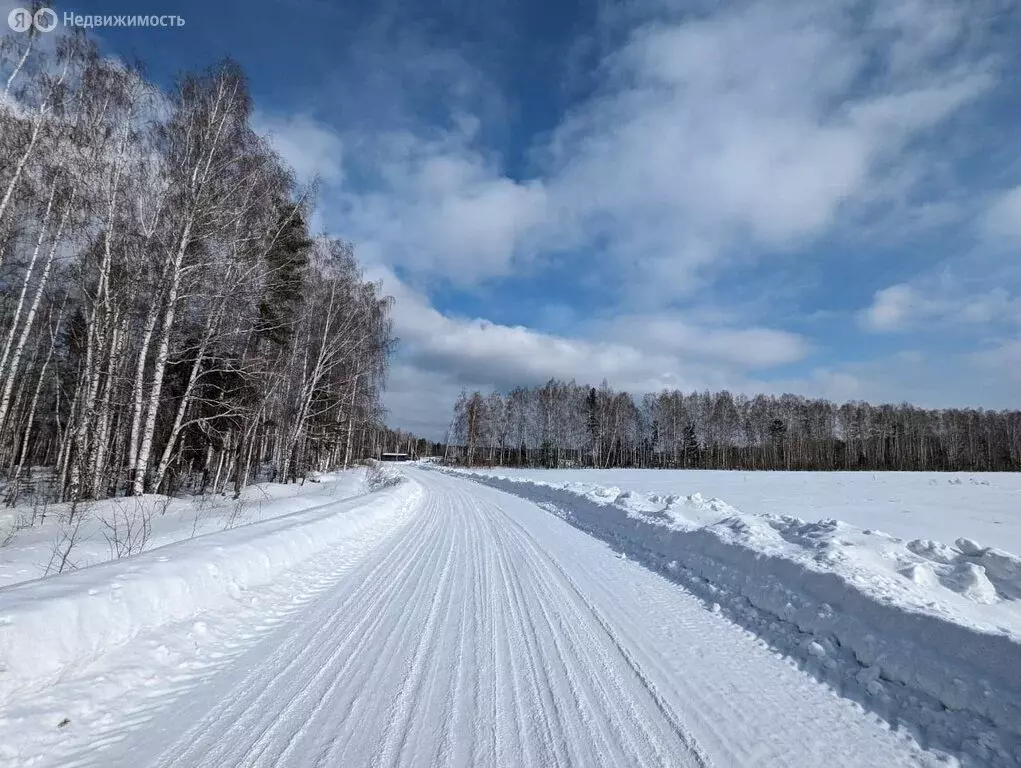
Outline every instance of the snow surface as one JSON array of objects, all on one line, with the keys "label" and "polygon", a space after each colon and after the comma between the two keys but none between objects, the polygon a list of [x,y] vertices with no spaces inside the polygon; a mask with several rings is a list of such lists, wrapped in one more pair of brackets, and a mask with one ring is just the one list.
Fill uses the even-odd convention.
[{"label": "snow surface", "polygon": [[715,497],[649,494],[580,482],[555,482],[576,473],[551,472],[541,475],[495,471],[456,472],[533,501],[580,528],[620,547],[623,552],[667,573],[716,606],[726,605],[730,616],[813,668],[822,661],[821,677],[841,678],[841,690],[856,689],[859,700],[888,718],[918,724],[926,741],[965,752],[995,764],[1013,764],[1021,755],[1021,557],[961,537],[952,546],[926,539],[906,540],[874,530],[864,530],[833,519],[811,522],[789,515],[744,513]]},{"label": "snow surface", "polygon": [[551,482],[574,482],[663,495],[689,495],[697,492],[705,497],[722,499],[738,510],[752,514],[792,515],[807,520],[835,519],[865,529],[876,529],[904,539],[925,538],[949,543],[963,537],[1021,554],[1021,473],[832,472],[756,472],[696,470],[573,469],[567,470],[539,470],[499,468],[497,474]]},{"label": "snow surface", "polygon": [[[123,529],[128,519],[138,525],[144,516],[151,520],[151,535],[141,552],[188,538],[296,512],[328,501],[349,498],[366,492],[368,483],[364,467],[348,471],[324,474],[304,484],[263,483],[245,488],[238,500],[227,494],[197,496],[177,499],[155,494],[80,504],[75,512],[83,517],[82,527],[69,557],[70,569],[83,568],[113,559],[111,526],[115,521]],[[64,531],[71,506],[62,504],[34,508],[28,503],[0,508],[0,587],[38,578],[45,575]],[[34,515],[35,525],[24,526]]]},{"label": "snow surface", "polygon": [[[1018,765],[1021,761],[1015,600],[1004,592],[1014,560],[968,541],[916,546],[838,523],[819,525],[773,515],[749,515],[711,497],[637,493],[591,485],[584,489],[403,467],[372,472],[372,493],[343,501],[311,500],[306,511],[178,542],[132,557],[0,589],[0,766],[202,766],[521,765],[819,766]],[[919,567],[902,575],[898,559]],[[994,616],[1007,624],[992,631],[987,624]]]},{"label": "snow surface", "polygon": [[[238,599],[244,590],[269,582],[280,573],[357,531],[358,526],[375,522],[377,515],[391,516],[396,490],[367,502],[357,497],[346,502],[324,502],[299,512],[169,545],[132,557],[107,562],[76,572],[70,572],[0,589],[0,701],[22,690],[52,681],[70,668],[131,640],[145,630],[175,622]],[[360,511],[357,516],[343,514],[352,508]],[[402,502],[409,507],[415,495]]]},{"label": "snow surface", "polygon": [[[360,766],[364,765],[893,766],[953,764],[953,758],[923,750],[908,730],[894,730],[806,674],[694,596],[526,500],[440,473],[409,468],[410,481],[374,494],[371,501],[339,504],[337,517],[358,527],[293,568],[176,623],[163,625],[64,674],[58,683],[26,688],[7,698],[0,723],[0,760],[12,765],[202,766]],[[191,540],[135,558],[145,562],[170,549],[197,558],[210,553],[209,541]],[[230,560],[256,542],[228,543],[254,526],[211,536]],[[77,583],[125,564],[121,561],[50,580]],[[10,594],[42,583],[0,591],[0,606]],[[258,546],[267,548],[278,536],[267,532]]]}]

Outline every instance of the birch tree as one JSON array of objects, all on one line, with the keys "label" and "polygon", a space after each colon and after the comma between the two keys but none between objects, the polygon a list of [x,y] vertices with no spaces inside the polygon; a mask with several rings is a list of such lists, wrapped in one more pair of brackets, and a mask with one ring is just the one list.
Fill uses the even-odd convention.
[{"label": "birch tree", "polygon": [[[684,393],[674,390],[642,394],[640,408],[631,394],[614,390],[605,380],[598,388],[553,379],[540,386],[516,387],[505,396],[464,391],[454,403],[451,436],[445,455],[475,462],[483,455],[491,462],[550,467],[580,465],[601,468],[624,466],[720,469],[1018,471],[1021,467],[1021,412],[972,409],[926,410],[906,404],[833,403],[792,394],[747,396],[726,391]],[[504,440],[510,440],[511,450],[504,450]]]},{"label": "birch tree", "polygon": [[0,469],[11,483],[6,497],[13,501],[33,466],[45,466],[54,479],[53,498],[78,500],[122,493],[240,488],[256,477],[291,479],[372,455],[390,440],[414,446],[415,438],[386,428],[381,396],[394,343],[390,299],[362,277],[352,246],[327,235],[312,237],[306,227],[315,207],[315,185],[299,189],[283,161],[251,127],[252,104],[243,72],[231,60],[181,77],[167,94],[121,62],[104,59],[81,32],[41,40],[32,33],[0,41],[0,423]]}]

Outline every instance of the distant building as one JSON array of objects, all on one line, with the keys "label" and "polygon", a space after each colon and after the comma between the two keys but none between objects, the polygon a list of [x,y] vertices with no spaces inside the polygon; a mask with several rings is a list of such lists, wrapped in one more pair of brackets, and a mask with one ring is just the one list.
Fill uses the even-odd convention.
[{"label": "distant building", "polygon": [[411,456],[406,453],[398,453],[386,452],[381,454],[381,461],[407,461],[411,460]]}]

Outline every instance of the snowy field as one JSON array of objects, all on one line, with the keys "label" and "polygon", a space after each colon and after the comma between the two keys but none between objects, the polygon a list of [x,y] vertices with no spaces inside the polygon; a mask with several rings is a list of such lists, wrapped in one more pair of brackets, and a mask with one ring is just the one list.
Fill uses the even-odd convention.
[{"label": "snowy field", "polygon": [[501,468],[480,471],[547,482],[589,484],[663,495],[689,495],[698,493],[707,498],[718,498],[744,513],[794,516],[809,521],[834,519],[865,529],[876,529],[904,539],[926,538],[949,543],[963,537],[1021,554],[1021,473],[807,472],[756,472],[692,470],[646,470],[612,469],[538,470]]},{"label": "snowy field", "polygon": [[[740,552],[778,564],[777,580],[792,578],[790,573],[778,573],[794,563],[800,571],[798,582],[835,575],[873,600],[988,632],[1007,634],[1021,642],[1021,542],[1011,535],[1021,529],[1021,475],[944,475],[924,473],[748,473],[625,470],[523,471],[498,468],[467,473],[541,504],[561,504],[561,512],[598,535],[615,534],[622,524],[634,526],[639,545],[645,537],[657,555],[702,557],[718,550],[716,560]],[[739,559],[736,564],[746,573],[761,573],[763,564]],[[710,572],[707,579],[713,583],[724,577]],[[677,553],[664,544],[672,535]]]}]

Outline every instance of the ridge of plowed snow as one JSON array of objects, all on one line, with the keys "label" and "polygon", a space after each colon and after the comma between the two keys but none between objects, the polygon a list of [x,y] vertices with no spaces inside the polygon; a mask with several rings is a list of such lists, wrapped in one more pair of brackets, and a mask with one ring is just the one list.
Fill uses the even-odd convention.
[{"label": "ridge of plowed snow", "polygon": [[415,484],[402,484],[364,497],[328,502],[288,515],[167,545],[135,556],[0,589],[0,703],[24,686],[38,686],[58,677],[68,667],[81,664],[136,637],[140,632],[185,619],[239,597],[245,589],[269,582],[280,573],[393,512],[394,507],[414,504],[421,490]]},{"label": "ridge of plowed snow", "polygon": [[[130,520],[137,526],[147,517],[152,531],[144,546],[144,551],[225,529],[263,521],[364,494],[369,490],[369,479],[363,467],[343,471],[319,474],[299,483],[262,483],[246,486],[238,495],[209,493],[178,497],[153,494],[80,502],[75,505],[74,514],[77,519],[74,548],[69,554],[70,570],[85,568],[116,558],[107,539],[110,524],[119,523],[123,526]],[[0,588],[46,576],[55,545],[60,540],[73,508],[70,503],[42,505],[34,509],[30,500],[11,507],[0,507],[0,540],[6,544],[0,548]],[[24,525],[25,520],[34,520],[32,525]]]},{"label": "ridge of plowed snow", "polygon": [[878,529],[907,541],[922,538],[951,543],[964,536],[1021,555],[1021,472],[988,473],[828,471],[822,472],[747,470],[659,469],[595,469],[587,468],[537,469],[517,467],[492,467],[477,471],[557,484],[567,482],[585,486],[619,487],[639,494],[686,495],[698,490],[704,498],[718,497],[740,511],[751,514],[793,515],[806,520],[835,519],[863,529]]}]

